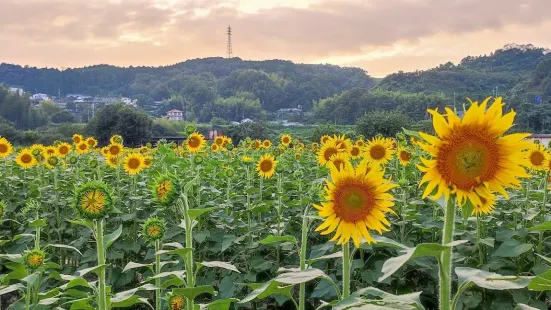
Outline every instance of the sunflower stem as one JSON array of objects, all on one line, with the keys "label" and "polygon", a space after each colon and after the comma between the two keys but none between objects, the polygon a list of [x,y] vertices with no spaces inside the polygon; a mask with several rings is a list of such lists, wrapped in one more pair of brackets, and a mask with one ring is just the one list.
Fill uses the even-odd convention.
[{"label": "sunflower stem", "polygon": [[[549,171],[547,170],[545,174],[544,186],[543,190],[544,192],[542,204],[540,214],[541,218],[540,220],[540,224],[543,224],[545,222],[546,214],[546,208],[548,191],[549,181]],[[543,248],[543,238],[544,234],[542,229],[539,233],[539,237],[538,241],[537,252],[539,254],[536,258],[536,265],[540,263],[541,261],[541,257]]]},{"label": "sunflower stem", "polygon": [[477,213],[476,231],[478,240],[479,263],[480,266],[484,264],[485,263],[484,246],[481,240],[483,238],[481,230],[481,220],[479,214]]},{"label": "sunflower stem", "polygon": [[[309,211],[309,207],[307,206],[304,211],[302,224],[301,235],[300,261],[300,270],[306,270],[306,260],[307,240],[309,228],[309,221],[307,216]],[[298,310],[305,310],[305,283],[300,283],[299,290],[299,305]]]},{"label": "sunflower stem", "polygon": [[[160,261],[161,263],[160,254],[157,254],[161,248],[160,244],[160,240],[156,240],[155,243],[155,275],[156,275],[160,274],[161,270]],[[156,288],[157,287],[155,295],[156,301],[156,308],[154,309],[162,309],[161,288],[160,290],[161,284],[161,279],[157,278],[155,281]]]},{"label": "sunflower stem", "polygon": [[343,278],[342,276],[343,282],[342,299],[344,299],[350,296],[350,254],[349,241],[344,243],[343,243],[342,247],[343,255]]},{"label": "sunflower stem", "polygon": [[[451,292],[452,250],[451,247],[442,251],[439,264],[439,298],[440,310],[450,310]],[[453,235],[455,220],[455,197],[448,197],[445,213],[444,229],[442,239],[442,245],[446,246],[453,241]]]},{"label": "sunflower stem", "polygon": [[[186,254],[185,267],[186,265],[186,272],[187,288],[192,288],[195,284],[195,275],[193,271],[193,267],[194,261],[193,262],[192,227],[192,221],[189,215],[189,205],[187,193],[182,196],[183,201],[184,211],[184,218],[186,230],[185,232],[186,238],[186,248],[191,249],[191,251]],[[190,298],[187,303],[188,310],[194,310],[194,300]]]},{"label": "sunflower stem", "polygon": [[[104,223],[103,220],[95,221],[96,229],[96,240],[97,248],[98,266],[101,266],[105,264],[105,251],[104,244],[103,227]],[[107,310],[106,303],[107,296],[106,295],[106,277],[105,268],[101,268],[98,274],[98,289],[97,304],[99,310]]]}]

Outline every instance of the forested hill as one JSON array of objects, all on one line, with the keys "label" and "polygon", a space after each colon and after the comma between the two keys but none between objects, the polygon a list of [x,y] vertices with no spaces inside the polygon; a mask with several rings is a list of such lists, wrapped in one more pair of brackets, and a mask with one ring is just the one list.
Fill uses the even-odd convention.
[{"label": "forested hill", "polygon": [[56,69],[27,67],[2,63],[0,67],[0,83],[22,88],[29,92],[57,95],[59,91],[62,95],[74,93],[89,95],[109,95],[139,98],[144,102],[167,100],[172,97],[181,97],[187,107],[194,107],[195,113],[199,113],[203,105],[212,103],[218,98],[225,98],[236,96],[258,99],[263,110],[272,111],[282,108],[296,108],[299,104],[308,110],[314,101],[354,88],[371,88],[375,83],[364,70],[357,68],[344,68],[332,65],[295,64],[289,61],[278,60],[258,61],[245,61],[238,58],[227,59],[223,58],[206,58],[191,60],[165,67],[132,67],[124,68],[107,65],[99,65],[82,68],[69,69],[62,71]]},{"label": "forested hill", "polygon": [[[530,45],[517,45],[511,44],[488,55],[475,57],[467,56],[457,66],[450,62],[426,71],[400,72],[389,75],[379,83],[378,88],[385,90],[412,93],[425,92],[423,93],[442,92],[448,97],[454,96],[462,101],[465,97],[482,98],[494,94],[496,87],[499,94],[512,99],[516,105],[527,99],[519,88],[519,84],[524,84],[533,78],[533,74],[541,63],[545,60],[551,59],[551,55],[548,50]],[[531,89],[544,95],[545,88]],[[551,96],[544,96],[547,102],[551,102]],[[551,95],[551,82],[549,91]]]}]

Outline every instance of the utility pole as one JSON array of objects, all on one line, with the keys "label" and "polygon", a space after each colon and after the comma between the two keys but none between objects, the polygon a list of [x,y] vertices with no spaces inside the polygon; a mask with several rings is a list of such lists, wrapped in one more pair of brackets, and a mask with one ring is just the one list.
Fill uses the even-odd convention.
[{"label": "utility pole", "polygon": [[231,39],[232,33],[231,26],[228,26],[227,31],[228,38],[227,43],[227,53],[226,55],[228,59],[232,58],[233,56],[232,47],[232,43]]}]

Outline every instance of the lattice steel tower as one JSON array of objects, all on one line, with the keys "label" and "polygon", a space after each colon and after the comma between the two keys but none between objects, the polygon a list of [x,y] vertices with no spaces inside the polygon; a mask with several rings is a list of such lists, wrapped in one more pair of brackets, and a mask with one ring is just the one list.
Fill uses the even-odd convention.
[{"label": "lattice steel tower", "polygon": [[231,36],[232,34],[231,26],[228,26],[227,31],[228,38],[227,45],[227,58],[231,58],[233,57],[232,46]]}]

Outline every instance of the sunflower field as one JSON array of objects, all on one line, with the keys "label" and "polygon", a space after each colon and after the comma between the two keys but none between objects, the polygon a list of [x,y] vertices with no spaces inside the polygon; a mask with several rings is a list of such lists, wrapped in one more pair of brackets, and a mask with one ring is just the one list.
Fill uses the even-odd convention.
[{"label": "sunflower field", "polygon": [[508,133],[514,123],[515,111],[504,111],[501,97],[471,103],[461,119],[454,110],[430,110],[436,135],[405,130],[397,136],[352,140],[344,136],[323,136],[320,141],[306,143],[286,134],[276,141],[246,139],[237,143],[223,136],[209,142],[190,125],[183,145],[161,141],[138,148],[125,148],[122,136],[114,136],[102,146],[92,137],[73,136],[73,144],[59,143],[49,146],[13,147],[6,138],[0,138],[0,309],[214,309],[403,309],[551,309],[551,214],[548,202],[551,156],[546,147],[526,139],[530,134]]}]

